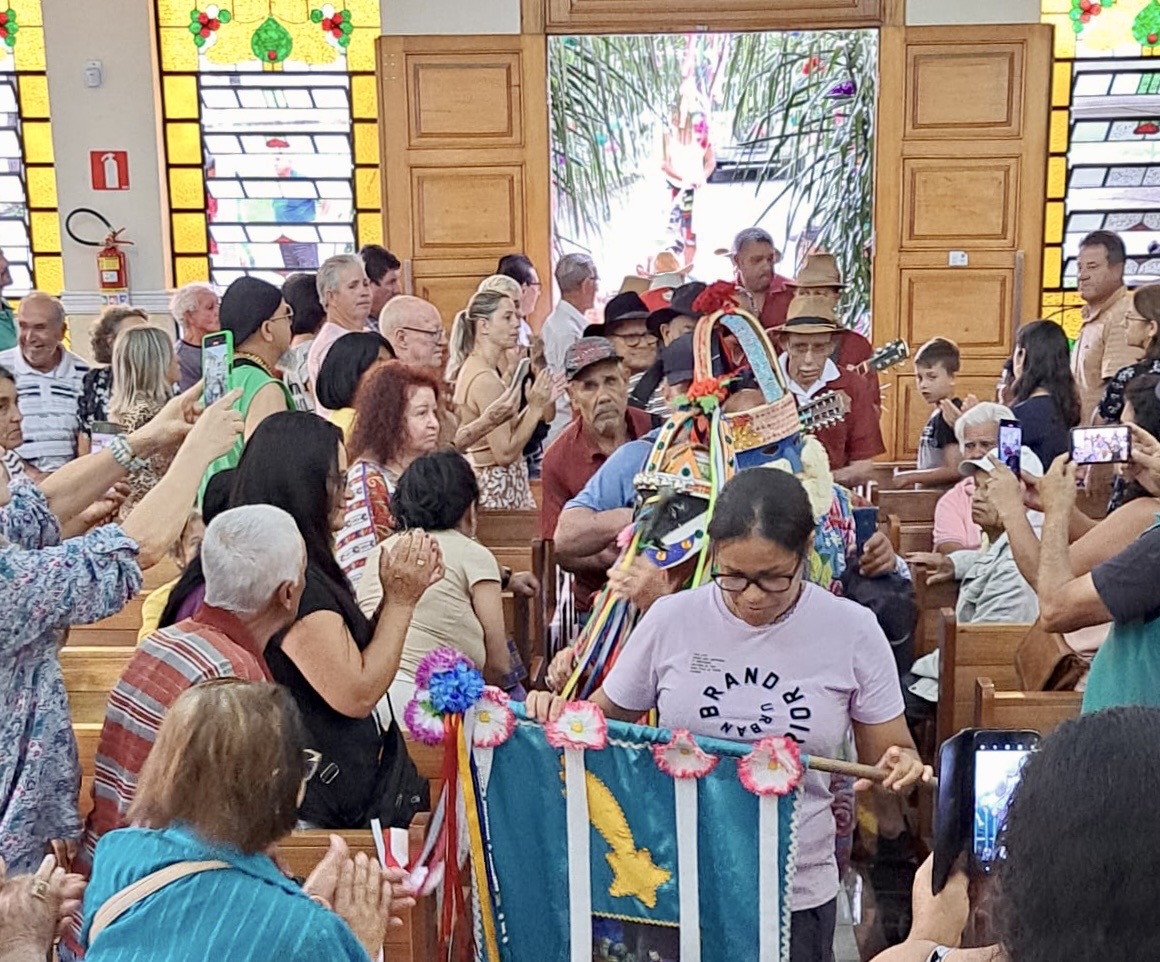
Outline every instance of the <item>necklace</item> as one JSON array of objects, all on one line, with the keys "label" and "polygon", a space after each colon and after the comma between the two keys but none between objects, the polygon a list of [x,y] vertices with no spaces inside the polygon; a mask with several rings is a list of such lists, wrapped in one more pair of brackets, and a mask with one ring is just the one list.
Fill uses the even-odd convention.
[{"label": "necklace", "polygon": [[273,378],[277,377],[266,362],[261,358],[253,354],[246,352],[239,352],[235,354],[235,360],[245,360],[254,364],[263,370],[269,377]]}]

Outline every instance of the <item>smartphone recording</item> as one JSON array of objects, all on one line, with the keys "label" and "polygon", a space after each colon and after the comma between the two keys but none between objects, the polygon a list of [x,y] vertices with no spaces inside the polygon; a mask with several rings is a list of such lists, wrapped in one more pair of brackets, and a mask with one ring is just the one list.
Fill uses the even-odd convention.
[{"label": "smartphone recording", "polygon": [[1125,463],[1129,461],[1131,456],[1131,436],[1129,428],[1124,425],[1107,425],[1102,426],[1075,428],[1071,432],[1071,460],[1077,464]]}]

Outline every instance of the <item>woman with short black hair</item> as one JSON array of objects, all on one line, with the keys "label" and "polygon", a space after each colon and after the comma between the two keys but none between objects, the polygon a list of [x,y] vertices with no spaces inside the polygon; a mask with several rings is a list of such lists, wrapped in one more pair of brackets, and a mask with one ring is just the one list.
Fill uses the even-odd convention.
[{"label": "woman with short black hair", "polygon": [[[446,573],[442,580],[428,589],[414,611],[390,696],[394,705],[406,705],[414,691],[415,672],[424,656],[439,647],[450,647],[462,652],[483,671],[489,682],[507,688],[515,684],[503,613],[501,570],[492,552],[474,539],[480,489],[471,465],[460,453],[448,450],[430,453],[415,459],[400,478],[391,503],[398,531],[425,530],[438,543]],[[382,589],[377,579],[364,577],[358,585],[359,604],[364,613],[374,613],[382,600]],[[405,534],[399,533],[376,547],[368,558],[367,571],[376,569],[384,552],[390,552]]]},{"label": "woman with short black hair", "polygon": [[1070,449],[1070,430],[1079,424],[1082,416],[1080,394],[1070,367],[1070,350],[1067,337],[1061,326],[1053,321],[1037,320],[1021,327],[1017,335],[1013,363],[1015,378],[1012,409],[1022,428],[1022,443],[1036,454],[1046,469],[1057,457]]},{"label": "woman with short black hair", "polygon": [[[751,742],[770,736],[788,736],[810,754],[834,757],[852,726],[859,759],[874,763],[887,774],[883,787],[899,793],[932,776],[919,758],[903,716],[903,697],[891,648],[871,611],[805,581],[804,570],[816,528],[807,493],[795,476],[776,470],[756,468],[741,472],[721,489],[707,530],[713,547],[711,582],[658,600],[644,614],[593,700],[610,718],[631,722],[655,708],[661,727],[687,729],[696,735]],[[835,853],[835,827],[829,776],[813,770],[805,774],[799,820],[799,842],[792,900],[792,962],[827,962],[831,959],[839,882]],[[559,716],[564,700],[543,691],[528,695],[528,714],[541,719]]]},{"label": "woman with short black hair", "polygon": [[328,352],[319,370],[315,393],[318,404],[329,412],[329,420],[341,428],[345,440],[349,440],[353,433],[355,417],[354,405],[360,387],[367,374],[379,365],[394,360],[394,353],[389,343],[381,335],[371,332],[347,334],[335,342]]}]

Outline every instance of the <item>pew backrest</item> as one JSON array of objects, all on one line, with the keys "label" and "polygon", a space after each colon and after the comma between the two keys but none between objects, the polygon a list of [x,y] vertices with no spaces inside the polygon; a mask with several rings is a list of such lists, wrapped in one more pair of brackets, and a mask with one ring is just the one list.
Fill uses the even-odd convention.
[{"label": "pew backrest", "polygon": [[73,723],[103,723],[109,691],[115,686],[136,650],[128,646],[81,646],[67,645],[58,652]]},{"label": "pew backrest", "polygon": [[1078,717],[1081,712],[1083,696],[1081,692],[1057,692],[997,690],[993,679],[984,676],[976,678],[973,725],[980,728],[1017,730],[1030,729],[1045,737],[1065,721]]}]

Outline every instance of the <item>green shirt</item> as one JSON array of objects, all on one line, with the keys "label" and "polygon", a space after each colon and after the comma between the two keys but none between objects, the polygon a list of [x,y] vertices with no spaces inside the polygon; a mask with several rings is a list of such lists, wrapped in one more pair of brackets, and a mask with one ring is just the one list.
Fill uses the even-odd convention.
[{"label": "green shirt", "polygon": [[17,346],[18,338],[15,316],[9,303],[5,300],[0,299],[0,352]]},{"label": "green shirt", "polygon": [[1160,706],[1160,593],[1156,589],[1157,574],[1160,570],[1160,526],[1153,526],[1119,554],[1093,569],[1091,576],[1098,595],[1115,621],[1093,662],[1083,700],[1083,711],[1087,713],[1114,706],[1131,705]]},{"label": "green shirt", "polygon": [[[257,365],[246,361],[235,361],[231,372],[230,383],[230,390],[240,389],[243,393],[233,407],[245,418],[256,394],[270,383],[276,384],[282,389],[288,410],[295,410],[295,401],[289,390],[280,380],[272,377]],[[198,503],[201,504],[209,479],[218,472],[236,467],[240,459],[245,443],[244,438],[239,436],[231,450],[211,463],[202,481],[198,496]]]}]

